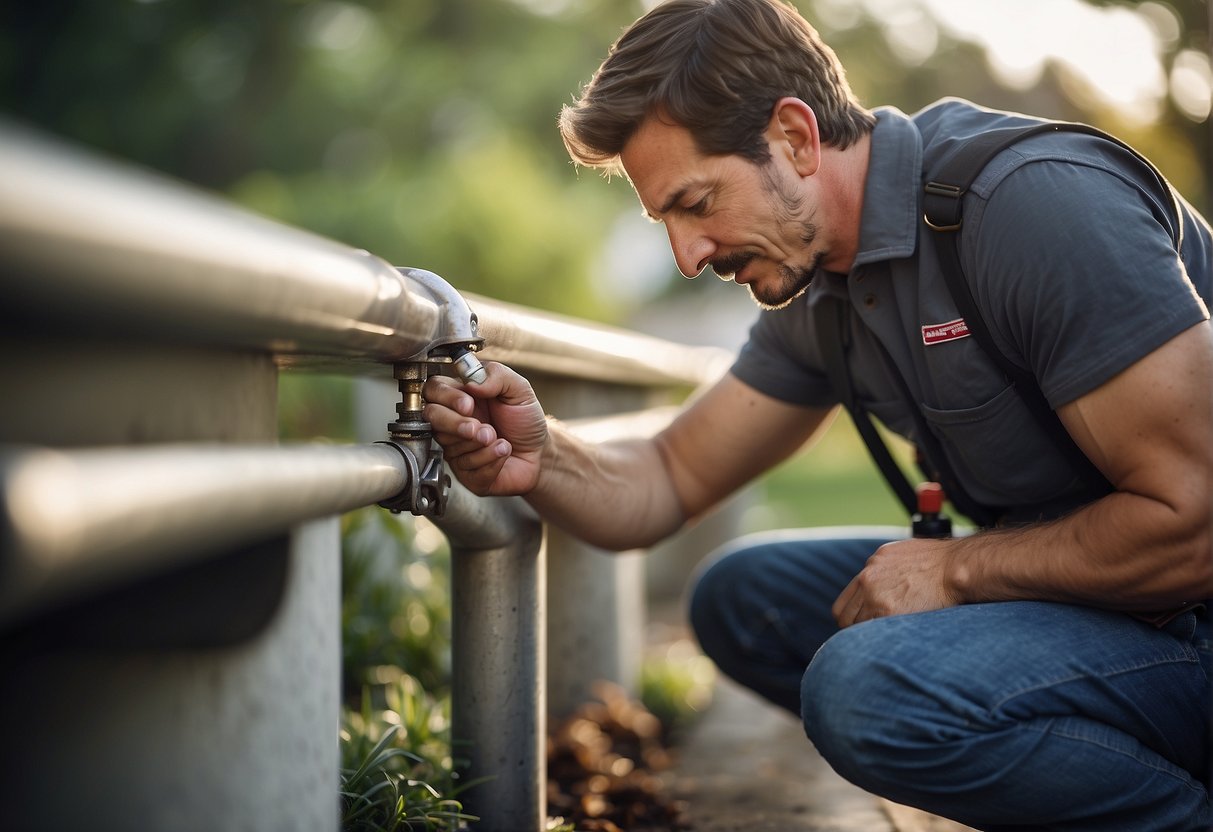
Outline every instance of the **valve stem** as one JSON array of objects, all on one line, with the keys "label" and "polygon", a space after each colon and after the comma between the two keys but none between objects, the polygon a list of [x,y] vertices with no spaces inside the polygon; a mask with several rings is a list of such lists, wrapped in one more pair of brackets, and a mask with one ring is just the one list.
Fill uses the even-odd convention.
[{"label": "valve stem", "polygon": [[488,374],[474,352],[465,347],[455,351],[452,355],[454,367],[460,378],[465,382],[482,383],[486,380]]}]

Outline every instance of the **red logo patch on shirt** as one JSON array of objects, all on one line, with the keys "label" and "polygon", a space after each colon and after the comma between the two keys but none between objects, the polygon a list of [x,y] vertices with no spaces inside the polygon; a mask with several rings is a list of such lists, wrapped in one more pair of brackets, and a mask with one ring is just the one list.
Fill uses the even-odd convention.
[{"label": "red logo patch on shirt", "polygon": [[926,346],[956,340],[970,336],[970,331],[963,318],[941,323],[921,326],[923,342]]}]

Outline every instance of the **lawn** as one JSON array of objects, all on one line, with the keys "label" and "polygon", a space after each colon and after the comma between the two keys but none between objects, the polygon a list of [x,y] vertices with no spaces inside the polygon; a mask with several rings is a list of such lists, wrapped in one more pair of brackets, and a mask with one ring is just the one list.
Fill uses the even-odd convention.
[{"label": "lawn", "polygon": [[[756,513],[748,525],[764,528],[884,524],[909,526],[906,514],[871,461],[867,451],[849,419],[841,415],[814,447],[800,453],[765,476],[766,502]],[[909,476],[917,473],[910,461],[912,452],[906,442],[886,436],[891,450]]]}]

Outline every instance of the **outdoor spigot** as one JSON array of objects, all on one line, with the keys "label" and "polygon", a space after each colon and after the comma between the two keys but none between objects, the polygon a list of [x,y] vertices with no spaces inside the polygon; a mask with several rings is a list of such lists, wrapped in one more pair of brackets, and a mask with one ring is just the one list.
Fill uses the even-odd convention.
[{"label": "outdoor spigot", "polygon": [[475,353],[484,343],[478,335],[476,316],[459,293],[438,275],[423,270],[402,268],[398,272],[407,280],[418,285],[438,306],[441,314],[438,334],[423,351],[394,365],[393,375],[398,380],[401,400],[396,406],[397,419],[388,424],[389,440],[383,443],[399,450],[408,470],[408,485],[399,495],[378,504],[396,513],[406,510],[417,516],[441,517],[444,513],[450,478],[445,469],[442,448],[433,437],[431,425],[424,419],[422,391],[431,367],[451,368],[463,381],[482,382],[488,375]]},{"label": "outdoor spigot", "polygon": [[406,281],[416,285],[438,306],[440,317],[436,336],[422,353],[411,357],[409,361],[423,361],[429,364],[443,365],[450,364],[463,381],[483,381],[486,376],[482,365],[474,353],[483,346],[483,338],[479,337],[477,317],[460,293],[440,276],[425,270],[399,267],[398,271]]},{"label": "outdoor spigot", "polygon": [[401,493],[378,504],[396,513],[408,510],[413,515],[439,517],[444,513],[450,477],[446,474],[441,446],[433,438],[431,425],[424,419],[422,389],[428,374],[427,363],[423,361],[407,361],[395,365],[394,375],[398,380],[402,400],[396,406],[398,419],[388,424],[389,440],[381,443],[394,447],[404,460],[408,474],[406,487]]}]

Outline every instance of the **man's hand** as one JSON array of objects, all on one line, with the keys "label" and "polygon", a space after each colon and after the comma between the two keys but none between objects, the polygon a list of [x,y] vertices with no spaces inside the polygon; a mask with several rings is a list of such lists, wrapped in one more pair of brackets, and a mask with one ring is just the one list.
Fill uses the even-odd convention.
[{"label": "man's hand", "polygon": [[894,615],[939,609],[960,604],[959,597],[946,586],[955,547],[964,541],[953,539],[909,539],[885,544],[874,553],[860,572],[843,591],[833,605],[832,613],[842,628],[866,620]]},{"label": "man's hand", "polygon": [[541,454],[548,440],[548,430],[544,413],[528,381],[501,363],[486,362],[487,379],[481,384],[461,384],[443,375],[430,377],[424,387],[424,416],[432,425],[435,438],[443,448],[446,461],[460,482],[478,496],[496,496],[526,494],[535,487],[539,477]]}]

